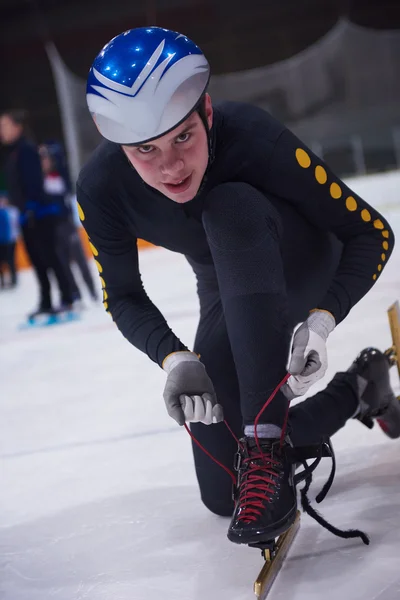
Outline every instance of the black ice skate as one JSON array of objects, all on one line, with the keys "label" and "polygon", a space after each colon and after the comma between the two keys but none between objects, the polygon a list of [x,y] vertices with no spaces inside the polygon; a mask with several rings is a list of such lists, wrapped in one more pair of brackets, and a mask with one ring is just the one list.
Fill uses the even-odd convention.
[{"label": "black ice skate", "polygon": [[373,347],[363,349],[349,369],[349,372],[354,372],[362,378],[360,388],[364,387],[365,383],[362,380],[366,382],[366,386],[360,396],[360,405],[359,412],[355,417],[368,427],[372,428],[376,420],[384,432],[392,439],[400,437],[400,401],[395,395],[390,384],[389,370],[391,365],[390,356]]},{"label": "black ice skate", "polygon": [[254,438],[246,437],[240,440],[236,467],[238,474],[235,511],[228,530],[228,539],[235,543],[260,547],[264,543],[273,540],[291,527],[296,517],[297,503],[294,479],[294,466],[290,454],[290,447],[287,441],[281,443],[279,439],[258,438],[258,447]]}]

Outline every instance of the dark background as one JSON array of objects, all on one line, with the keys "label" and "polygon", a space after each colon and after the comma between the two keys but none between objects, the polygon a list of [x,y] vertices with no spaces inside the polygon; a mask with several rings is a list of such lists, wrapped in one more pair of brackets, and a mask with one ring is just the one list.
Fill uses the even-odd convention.
[{"label": "dark background", "polygon": [[0,60],[2,71],[2,80],[0,94],[0,111],[9,108],[26,108],[30,111],[33,130],[38,141],[48,138],[62,138],[62,127],[53,79],[43,41],[48,38],[53,41],[69,69],[84,79],[94,58],[107,41],[124,30],[145,25],[157,25],[183,32],[195,41],[205,53],[215,74],[238,71],[270,64],[291,57],[317,40],[331,29],[341,15],[348,15],[352,22],[376,29],[400,29],[400,0],[176,0],[147,0],[143,2],[122,0],[0,0]]}]

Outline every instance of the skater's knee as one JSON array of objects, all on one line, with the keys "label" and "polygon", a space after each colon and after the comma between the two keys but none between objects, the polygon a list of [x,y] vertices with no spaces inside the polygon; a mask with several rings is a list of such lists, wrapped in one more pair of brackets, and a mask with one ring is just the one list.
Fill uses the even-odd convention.
[{"label": "skater's knee", "polygon": [[226,251],[254,247],[266,237],[272,234],[278,239],[280,232],[280,221],[279,216],[269,199],[258,190],[247,183],[232,182],[222,184],[213,188],[207,196],[203,213],[203,222],[209,242],[216,247]]},{"label": "skater's knee", "polygon": [[228,500],[224,501],[218,500],[214,498],[207,498],[203,494],[201,498],[203,503],[210,512],[219,516],[226,517],[231,517],[234,511],[234,504],[233,500]]}]

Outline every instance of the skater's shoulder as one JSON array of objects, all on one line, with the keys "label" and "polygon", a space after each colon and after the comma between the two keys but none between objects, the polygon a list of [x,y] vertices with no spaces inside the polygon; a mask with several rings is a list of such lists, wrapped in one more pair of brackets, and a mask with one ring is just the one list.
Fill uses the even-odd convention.
[{"label": "skater's shoulder", "polygon": [[118,179],[118,174],[124,162],[124,157],[120,145],[104,140],[96,148],[92,153],[80,171],[77,183],[78,188],[84,191],[88,194],[96,194],[101,190],[105,191],[109,186],[111,182]]},{"label": "skater's shoulder", "polygon": [[267,111],[262,108],[248,103],[227,101],[215,104],[214,109],[214,117],[217,137],[237,139],[268,139],[274,142],[286,127]]},{"label": "skater's shoulder", "polygon": [[244,178],[255,183],[255,178],[265,171],[265,165],[285,127],[269,113],[258,107],[250,104],[235,102],[225,102],[214,106],[214,131],[215,157],[212,169],[217,175],[218,180],[237,178]]}]

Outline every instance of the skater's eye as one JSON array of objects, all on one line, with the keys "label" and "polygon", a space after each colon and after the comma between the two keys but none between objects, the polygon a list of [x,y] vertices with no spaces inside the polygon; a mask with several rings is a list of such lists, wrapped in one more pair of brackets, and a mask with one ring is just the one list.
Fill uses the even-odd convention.
[{"label": "skater's eye", "polygon": [[154,146],[150,145],[144,145],[138,147],[138,151],[143,154],[148,154],[154,150]]},{"label": "skater's eye", "polygon": [[184,132],[177,136],[177,137],[175,141],[178,143],[183,143],[189,140],[191,136],[191,134],[187,132]]}]

